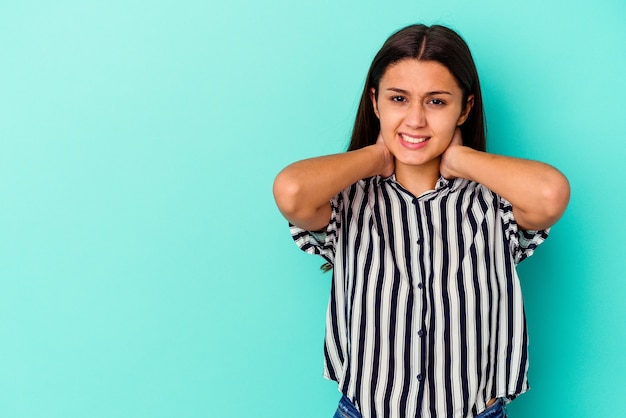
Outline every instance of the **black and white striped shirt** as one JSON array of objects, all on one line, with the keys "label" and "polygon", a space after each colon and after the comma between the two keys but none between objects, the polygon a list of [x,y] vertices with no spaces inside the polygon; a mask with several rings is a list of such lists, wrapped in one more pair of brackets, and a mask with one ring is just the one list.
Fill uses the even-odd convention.
[{"label": "black and white striped shirt", "polygon": [[547,237],[547,231],[520,231],[515,221],[511,204],[482,185],[463,179],[447,180],[440,177],[435,189],[416,198],[392,178],[375,177],[359,181],[339,194],[331,201],[332,215],[327,230],[320,234],[291,226],[291,232],[297,245],[306,252],[320,255],[333,265],[333,280],[327,316],[325,344],[325,376],[338,382],[339,390],[353,401],[364,417],[404,418],[409,417],[472,417],[484,410],[489,399],[500,397],[513,398],[527,390],[528,342],[520,284],[515,267]]}]

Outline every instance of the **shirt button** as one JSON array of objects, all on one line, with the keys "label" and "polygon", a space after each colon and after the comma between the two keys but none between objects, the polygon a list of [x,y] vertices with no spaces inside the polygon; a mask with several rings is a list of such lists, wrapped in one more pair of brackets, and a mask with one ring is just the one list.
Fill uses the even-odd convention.
[{"label": "shirt button", "polygon": [[420,329],[418,332],[418,336],[422,337],[424,335],[424,331]]},{"label": "shirt button", "polygon": [[417,285],[419,289],[423,289],[424,285],[423,287],[423,283],[420,283]]},{"label": "shirt button", "polygon": [[421,382],[423,379],[423,378],[422,374],[418,374],[417,376],[417,380]]}]

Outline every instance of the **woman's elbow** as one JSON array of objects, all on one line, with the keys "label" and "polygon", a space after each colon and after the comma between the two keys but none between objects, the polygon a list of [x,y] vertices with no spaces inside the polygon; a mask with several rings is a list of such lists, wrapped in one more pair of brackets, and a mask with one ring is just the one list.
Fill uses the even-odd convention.
[{"label": "woman's elbow", "polygon": [[542,197],[538,206],[538,216],[536,216],[533,223],[535,224],[533,229],[545,229],[555,224],[561,218],[565,211],[569,202],[570,196],[570,186],[567,178],[560,173],[544,186],[541,192]]},{"label": "woman's elbow", "polygon": [[329,201],[324,199],[323,203],[317,204],[315,200],[311,198],[311,189],[306,187],[306,183],[299,182],[299,177],[290,175],[290,173],[283,170],[276,178],[274,182],[273,189],[274,197],[279,210],[286,219],[292,224],[308,230],[319,230],[325,227],[329,222],[331,213],[331,209]]},{"label": "woman's elbow", "polygon": [[560,173],[559,172],[555,179],[550,186],[546,188],[545,196],[547,212],[547,215],[552,218],[554,224],[562,216],[566,209],[570,198],[570,187],[569,182],[565,176]]},{"label": "woman's elbow", "polygon": [[552,226],[561,218],[567,207],[570,196],[570,188],[568,180],[562,174],[558,173],[555,177],[543,183],[536,196],[534,197],[530,206],[514,208],[515,216],[518,224],[522,229],[529,230],[544,230]]},{"label": "woman's elbow", "polygon": [[273,193],[275,201],[281,213],[288,219],[293,218],[299,211],[298,206],[300,190],[300,187],[293,177],[291,176],[283,170],[276,177],[273,184]]}]

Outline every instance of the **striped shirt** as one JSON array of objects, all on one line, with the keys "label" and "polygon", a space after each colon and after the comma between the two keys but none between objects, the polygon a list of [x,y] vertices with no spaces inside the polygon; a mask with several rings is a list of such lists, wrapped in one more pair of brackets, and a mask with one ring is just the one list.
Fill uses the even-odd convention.
[{"label": "striped shirt", "polygon": [[324,350],[325,377],[338,382],[339,390],[357,406],[364,418],[449,417],[472,417],[483,411],[491,398],[502,397],[512,399],[527,390],[528,340],[520,285],[515,266],[529,255],[547,236],[547,231],[518,231],[510,203],[480,184],[464,179],[439,179],[435,189],[416,198],[392,177],[385,179],[378,177],[361,180],[338,194],[331,202],[332,214],[327,230],[318,234],[291,225],[292,238],[303,251],[321,256],[333,266],[333,278],[327,316]]}]

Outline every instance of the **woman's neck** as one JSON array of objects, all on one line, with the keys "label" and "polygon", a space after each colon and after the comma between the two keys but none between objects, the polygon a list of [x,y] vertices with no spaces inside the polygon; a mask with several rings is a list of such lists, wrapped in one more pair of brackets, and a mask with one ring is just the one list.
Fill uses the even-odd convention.
[{"label": "woman's neck", "polygon": [[405,165],[396,163],[395,172],[396,180],[405,188],[415,196],[419,196],[425,192],[435,189],[436,183],[440,176],[439,167],[440,163],[440,159],[438,158],[423,165],[418,166],[410,165]]}]

